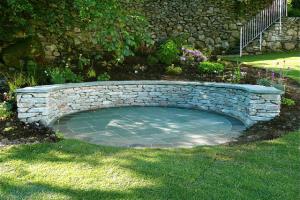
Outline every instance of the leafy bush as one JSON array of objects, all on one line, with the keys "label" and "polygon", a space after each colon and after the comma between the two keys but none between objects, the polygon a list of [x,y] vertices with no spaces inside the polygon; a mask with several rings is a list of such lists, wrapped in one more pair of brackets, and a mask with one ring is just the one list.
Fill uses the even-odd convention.
[{"label": "leafy bush", "polygon": [[90,78],[95,78],[97,76],[95,70],[92,68],[90,68],[87,73],[87,77]]},{"label": "leafy bush", "polygon": [[15,93],[18,88],[20,88],[28,86],[33,86],[37,85],[37,83],[36,79],[32,76],[25,75],[24,73],[15,73],[13,74],[5,74],[6,81],[9,89],[8,95],[7,97],[10,102],[10,100],[14,101],[15,97]]},{"label": "leafy bush", "polygon": [[207,74],[216,73],[220,73],[224,71],[224,65],[220,63],[218,63],[206,61],[207,62],[203,62],[198,65],[198,69],[200,73],[209,73]]},{"label": "leafy bush", "polygon": [[266,86],[267,87],[271,87],[272,85],[272,80],[271,80],[267,78],[259,78],[261,79],[257,79],[257,81],[256,81],[258,85]]},{"label": "leafy bush", "polygon": [[281,101],[282,105],[291,106],[297,105],[296,104],[296,102],[292,99],[283,97]]},{"label": "leafy bush", "polygon": [[285,91],[285,83],[284,85],[285,80],[283,71],[282,70],[279,74],[279,77],[276,77],[276,75],[274,71],[273,72],[272,70],[270,75],[267,70],[265,77],[261,77],[260,71],[258,75],[262,78],[260,78],[257,80],[257,84],[269,87],[275,87],[275,88],[280,90]]},{"label": "leafy bush", "polygon": [[289,2],[288,7],[288,16],[291,17],[300,17],[300,0],[291,0],[293,1]]},{"label": "leafy bush", "polygon": [[180,75],[182,73],[182,69],[183,68],[174,66],[174,64],[171,65],[166,68],[166,73],[169,75]]},{"label": "leafy bush", "polygon": [[170,40],[174,41],[177,46],[180,47],[181,47],[188,44],[187,42],[189,37],[189,34],[187,33],[181,33],[180,35],[176,35],[175,37],[175,35],[170,37]]},{"label": "leafy bush", "polygon": [[292,99],[283,97],[282,100],[282,105],[292,106],[296,105],[296,102]]},{"label": "leafy bush", "polygon": [[97,78],[98,81],[109,81],[111,77],[110,76],[107,72],[103,72],[105,73],[99,75]]},{"label": "leafy bush", "polygon": [[49,70],[49,73],[51,80],[50,79],[51,83],[56,84],[62,84],[66,82],[66,80],[63,74],[59,68],[56,68]]},{"label": "leafy bush", "polygon": [[62,84],[68,82],[74,82],[72,83],[82,82],[82,78],[83,79],[80,75],[77,75],[68,68],[62,69],[59,68],[49,69],[50,80],[51,78],[51,83],[56,84]]},{"label": "leafy bush", "polygon": [[11,109],[12,111],[12,109],[9,103],[5,102],[1,102],[3,103],[0,103],[0,119],[5,119],[9,118],[12,114]]},{"label": "leafy bush", "polygon": [[241,74],[240,66],[238,66],[238,67],[234,69],[232,78],[232,82],[235,83],[239,83],[242,77],[242,72]]},{"label": "leafy bush", "polygon": [[151,65],[155,65],[159,63],[159,59],[156,57],[152,55],[149,55],[147,58],[147,64]]},{"label": "leafy bush", "polygon": [[[81,31],[93,33],[93,40],[94,46],[101,46],[101,52],[110,52],[114,57],[116,61],[122,61],[124,57],[133,54],[132,50],[142,43],[149,44],[153,43],[148,30],[148,22],[137,9],[132,9],[128,6],[123,6],[122,2],[118,0],[81,0],[67,1],[63,0],[49,1],[10,0],[9,0],[1,1],[0,10],[1,15],[0,22],[0,39],[10,42],[16,34],[23,36],[36,35],[39,33],[51,32],[51,34],[57,36],[59,40],[63,40],[67,48],[71,42],[69,41],[66,33],[72,29],[80,27]],[[81,49],[82,45],[73,48]]]},{"label": "leafy bush", "polygon": [[168,40],[163,44],[161,45],[159,50],[158,52],[158,56],[160,61],[165,64],[170,65],[178,60],[179,56],[178,56],[180,52],[177,45],[176,44],[173,40]]},{"label": "leafy bush", "polygon": [[33,76],[33,77],[37,77],[38,71],[38,66],[36,62],[32,60],[28,60],[30,61],[27,61],[27,65],[26,66],[27,70],[27,74]]},{"label": "leafy bush", "polygon": [[292,0],[291,4],[293,8],[298,9],[300,9],[300,0]]}]

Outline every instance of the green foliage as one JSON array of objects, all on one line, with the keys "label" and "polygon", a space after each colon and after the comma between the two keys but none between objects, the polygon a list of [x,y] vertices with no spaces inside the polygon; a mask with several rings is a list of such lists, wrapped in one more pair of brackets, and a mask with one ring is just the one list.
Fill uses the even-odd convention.
[{"label": "green foliage", "polygon": [[268,87],[272,86],[272,80],[271,80],[268,78],[259,78],[261,79],[257,79],[257,84],[260,85]]},{"label": "green foliage", "polygon": [[128,56],[133,55],[133,49],[137,48],[139,44],[144,43],[149,44],[153,43],[152,42],[150,35],[147,31],[147,22],[144,17],[135,10],[131,10],[122,6],[120,0],[75,0],[74,3],[76,8],[78,8],[80,12],[79,16],[82,23],[82,27],[86,30],[96,33],[94,36],[94,43],[99,44],[106,51],[114,53],[116,60],[120,62],[124,60],[124,57]]},{"label": "green foliage", "polygon": [[241,79],[242,75],[241,74],[240,66],[238,66],[238,67],[234,69],[233,76],[233,82],[235,83],[239,83]]},{"label": "green foliage", "polygon": [[27,74],[31,76],[36,77],[38,76],[38,69],[39,71],[38,67],[39,68],[36,62],[32,60],[28,60],[26,66]]},{"label": "green foliage", "polygon": [[59,68],[56,68],[49,70],[49,73],[51,80],[50,79],[51,83],[56,84],[62,84],[66,82],[64,75],[62,74],[60,69]]},{"label": "green foliage", "polygon": [[2,50],[2,59],[4,63],[7,67],[12,67],[18,70],[23,70],[25,60],[31,60],[31,58],[43,55],[42,51],[43,53],[42,47],[40,42],[37,38],[31,37],[29,37],[25,39],[20,39],[15,42],[15,43],[10,45]]},{"label": "green foliage", "polygon": [[103,72],[105,73],[99,75],[97,78],[98,81],[109,81],[111,77],[110,76],[107,72]]},{"label": "green foliage", "polygon": [[90,63],[90,59],[83,57],[82,54],[80,54],[78,60],[78,66],[80,70],[83,70],[85,66],[89,65]]},{"label": "green foliage", "polygon": [[155,65],[159,63],[159,59],[156,57],[152,55],[149,55],[147,58],[147,64],[151,65]]},{"label": "green foliage", "polygon": [[300,0],[292,0],[291,4],[293,8],[298,9],[300,9]]},{"label": "green foliage", "polygon": [[50,79],[51,83],[56,84],[61,84],[69,82],[70,83],[75,83],[82,82],[83,78],[79,75],[75,74],[71,69],[67,68],[63,69],[59,68],[54,68],[49,70]]},{"label": "green foliage", "polygon": [[33,76],[29,76],[23,73],[16,73],[12,74],[5,74],[7,84],[9,88],[8,96],[9,100],[14,100],[15,98],[15,93],[18,88],[29,86],[35,86],[37,85],[37,81],[36,80]]},{"label": "green foliage", "polygon": [[159,50],[158,52],[158,56],[160,61],[165,64],[170,65],[175,62],[178,61],[179,57],[179,52],[180,54],[179,48],[173,40],[168,40],[163,44],[161,45]]},{"label": "green foliage", "polygon": [[[10,41],[20,37],[25,38],[31,35],[36,35],[39,33],[49,32],[61,40],[63,40],[70,46],[74,47],[74,44],[70,45],[69,39],[66,33],[78,26],[83,31],[92,33],[93,42],[95,46],[101,46],[101,53],[109,52],[114,55],[115,60],[121,62],[125,57],[133,54],[132,50],[142,43],[149,44],[153,43],[147,29],[148,23],[142,15],[135,10],[128,7],[122,6],[120,1],[116,0],[74,0],[76,1],[67,0],[29,1],[31,0],[3,0],[0,5],[1,18],[0,19],[0,39],[6,41]],[[79,50],[81,47],[77,47]]]},{"label": "green foliage", "polygon": [[174,43],[178,46],[176,47],[181,47],[188,44],[187,42],[189,37],[189,34],[185,33],[183,33],[181,34],[176,36],[172,36],[171,35],[170,40],[174,41]]},{"label": "green foliage", "polygon": [[182,74],[182,69],[183,68],[174,66],[174,64],[171,65],[166,68],[166,73],[169,75],[178,75]]},{"label": "green foliage", "polygon": [[281,103],[282,101],[282,105],[286,105],[290,107],[291,106],[295,106],[296,104],[296,102],[292,99],[283,97]]},{"label": "green foliage", "polygon": [[288,16],[291,17],[300,17],[300,0],[288,0]]},{"label": "green foliage", "polygon": [[87,77],[90,78],[96,78],[97,75],[96,74],[95,70],[92,68],[90,68],[87,73]]},{"label": "green foliage", "polygon": [[205,73],[209,74],[216,73],[220,73],[224,71],[224,65],[220,63],[211,62],[207,61],[203,62],[201,62],[198,66],[198,71],[201,73]]},{"label": "green foliage", "polygon": [[1,120],[9,118],[12,114],[12,110],[11,112],[12,109],[11,104],[10,104],[6,102],[1,102],[0,105],[0,119],[3,119]]}]

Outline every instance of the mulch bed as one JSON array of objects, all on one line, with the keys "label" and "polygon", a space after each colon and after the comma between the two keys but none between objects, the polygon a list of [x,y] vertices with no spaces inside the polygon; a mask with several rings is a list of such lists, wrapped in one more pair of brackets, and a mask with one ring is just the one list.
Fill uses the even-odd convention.
[{"label": "mulch bed", "polygon": [[[300,128],[300,85],[293,80],[287,79],[286,86],[287,90],[286,91],[285,97],[295,100],[296,104],[295,106],[287,106],[283,105],[279,116],[270,121],[257,123],[245,131],[243,135],[238,138],[237,142],[242,143],[260,140],[267,140],[277,138],[292,131],[299,130]],[[232,82],[232,78],[231,75],[235,65],[231,63],[227,63],[226,70],[222,76],[198,76],[196,68],[189,68],[183,72],[183,74],[179,76],[168,76],[164,75],[163,66],[159,65],[150,67],[143,63],[143,60],[139,59],[133,59],[135,60],[125,62],[124,65],[114,68],[110,72],[113,80],[179,80],[202,81],[227,82]],[[52,130],[37,123],[31,124],[25,124],[17,119],[16,114],[14,114],[11,118],[3,120],[0,119],[0,145],[28,143],[49,142],[57,142],[59,139]],[[241,65],[241,70],[245,75],[240,82],[242,84],[255,84],[256,82],[258,72],[262,74],[266,73],[266,70],[251,67],[246,65]]]},{"label": "mulch bed", "polygon": [[56,142],[60,139],[58,138],[54,131],[49,128],[43,126],[38,123],[26,124],[18,120],[16,115],[13,115],[11,118],[3,120],[0,119],[0,147],[6,145],[33,143],[48,142]]}]

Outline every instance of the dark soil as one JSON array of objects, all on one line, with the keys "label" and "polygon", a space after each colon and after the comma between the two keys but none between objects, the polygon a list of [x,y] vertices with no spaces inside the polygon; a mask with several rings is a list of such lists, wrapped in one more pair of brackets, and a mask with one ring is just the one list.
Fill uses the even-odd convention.
[{"label": "dark soil", "polygon": [[17,144],[28,143],[49,142],[55,142],[59,140],[59,139],[53,130],[42,125],[38,123],[26,124],[22,122],[17,119],[16,115],[13,115],[11,118],[7,119],[0,119],[0,146],[2,145]]},{"label": "dark soil", "polygon": [[[164,65],[160,64],[148,66],[145,57],[131,57],[126,60],[123,65],[116,67],[112,67],[108,70],[112,80],[177,80],[202,81],[225,82],[235,83],[236,81],[232,75],[236,67],[235,63],[226,62],[225,72],[219,75],[214,74],[202,76],[197,73],[196,67],[188,67],[184,68],[183,73],[179,76],[171,76],[165,75],[164,69]],[[281,115],[270,121],[258,123],[246,130],[243,135],[236,142],[241,143],[260,140],[273,139],[281,136],[289,132],[300,129],[300,85],[296,82],[290,79],[286,79],[286,92],[285,97],[295,100],[296,104],[295,106],[287,106],[283,105],[281,111]],[[4,144],[34,143],[46,141],[49,142],[55,142],[59,140],[53,131],[37,123],[28,125],[18,120],[15,112],[14,116],[9,119],[3,120],[0,119],[0,146]],[[239,67],[243,75],[243,76],[239,82],[241,84],[256,84],[258,73],[263,74],[267,73],[265,69],[260,69],[245,65]]]}]

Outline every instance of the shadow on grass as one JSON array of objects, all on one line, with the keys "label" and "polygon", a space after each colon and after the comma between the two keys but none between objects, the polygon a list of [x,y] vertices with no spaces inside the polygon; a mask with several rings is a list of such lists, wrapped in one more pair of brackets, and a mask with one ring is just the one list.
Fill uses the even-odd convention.
[{"label": "shadow on grass", "polygon": [[[199,147],[191,149],[136,149],[103,147],[73,140],[65,140],[55,144],[42,144],[13,147],[2,153],[0,150],[0,164],[15,161],[30,163],[45,163],[50,165],[47,170],[51,173],[51,163],[61,162],[62,166],[65,162],[74,165],[82,163],[88,165],[96,170],[104,165],[117,166],[116,173],[129,172],[128,183],[118,188],[114,186],[111,190],[105,189],[94,183],[106,181],[99,177],[92,177],[93,185],[77,185],[77,181],[72,181],[67,184],[49,184],[49,180],[40,179],[30,182],[30,180],[19,182],[12,178],[1,178],[0,183],[0,193],[21,199],[29,198],[43,194],[60,195],[65,198],[78,199],[195,199],[202,198],[221,199],[225,197],[232,199],[260,199],[277,196],[287,199],[296,195],[299,184],[296,179],[300,177],[296,172],[296,168],[300,166],[298,154],[299,134],[289,134],[286,138],[269,142],[262,142],[243,145],[207,147]],[[142,183],[127,188],[125,187],[132,184],[131,175]],[[21,173],[29,174],[25,166]],[[141,184],[148,181],[153,184],[147,185]],[[66,181],[71,178],[64,173]],[[31,170],[31,176],[38,176]],[[117,185],[124,183],[113,183]],[[81,169],[83,174],[85,169]]]},{"label": "shadow on grass", "polygon": [[[33,199],[31,198],[40,199],[34,195],[39,194],[41,199],[51,198],[56,199],[66,198],[71,199],[113,199],[130,198],[130,191],[126,192],[106,191],[102,191],[98,189],[77,189],[65,187],[61,187],[43,183],[39,183],[17,184],[13,184],[13,180],[1,179],[0,184],[2,191],[4,188],[6,192],[3,198],[12,199]],[[140,189],[140,193],[142,194],[144,189]]]}]

